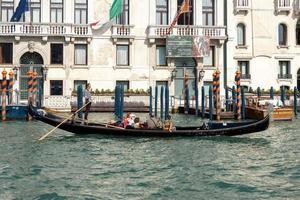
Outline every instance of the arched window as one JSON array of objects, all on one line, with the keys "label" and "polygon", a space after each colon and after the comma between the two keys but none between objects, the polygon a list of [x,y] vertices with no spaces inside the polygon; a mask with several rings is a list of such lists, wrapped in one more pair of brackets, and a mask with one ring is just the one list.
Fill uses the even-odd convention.
[{"label": "arched window", "polygon": [[246,40],[245,25],[241,23],[237,25],[237,45],[240,46],[245,46],[246,44]]},{"label": "arched window", "polygon": [[287,44],[287,26],[284,24],[279,24],[278,29],[278,44],[281,46],[286,46]]},{"label": "arched window", "polygon": [[300,20],[298,20],[296,26],[296,45],[300,45]]}]

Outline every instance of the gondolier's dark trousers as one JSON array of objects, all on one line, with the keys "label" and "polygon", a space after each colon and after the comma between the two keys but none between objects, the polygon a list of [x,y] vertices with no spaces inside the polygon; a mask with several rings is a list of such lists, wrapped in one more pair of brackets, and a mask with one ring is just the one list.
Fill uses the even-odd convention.
[{"label": "gondolier's dark trousers", "polygon": [[88,118],[89,110],[90,112],[91,102],[88,100],[90,99],[85,99],[85,103],[88,104],[85,109],[85,113],[84,118],[86,121]]}]

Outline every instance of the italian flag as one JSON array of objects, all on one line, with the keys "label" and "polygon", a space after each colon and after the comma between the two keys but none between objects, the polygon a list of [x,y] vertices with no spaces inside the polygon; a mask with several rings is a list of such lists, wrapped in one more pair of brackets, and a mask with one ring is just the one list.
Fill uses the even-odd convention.
[{"label": "italian flag", "polygon": [[105,32],[112,26],[113,22],[117,16],[121,15],[123,11],[123,0],[114,0],[110,9],[109,14],[109,21],[106,22],[101,24],[101,20],[99,20],[90,24],[90,26],[94,28],[94,29],[98,29],[103,33]]}]

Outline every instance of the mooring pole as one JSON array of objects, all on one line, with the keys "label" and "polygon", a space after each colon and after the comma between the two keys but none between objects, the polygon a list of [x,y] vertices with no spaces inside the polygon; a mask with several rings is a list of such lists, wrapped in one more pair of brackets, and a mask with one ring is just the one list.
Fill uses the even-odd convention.
[{"label": "mooring pole", "polygon": [[221,118],[221,106],[220,91],[220,72],[217,68],[215,76],[216,86],[215,84],[216,95],[215,93],[216,97],[215,99],[216,101],[216,116],[218,117],[216,117],[219,122]]},{"label": "mooring pole", "polygon": [[2,113],[1,111],[2,117],[2,121],[5,121],[6,119],[6,98],[7,82],[6,77],[7,73],[5,69],[2,72],[2,79],[3,77],[2,82]]},{"label": "mooring pole", "polygon": [[119,114],[119,118],[122,119],[124,111],[124,86],[123,84],[120,88],[120,107],[119,111],[120,109]]},{"label": "mooring pole", "polygon": [[155,111],[154,112],[156,118],[158,115],[158,87],[156,84],[155,89]]},{"label": "mooring pole", "polygon": [[246,112],[245,107],[245,98],[244,89],[242,86],[241,91],[241,99],[242,103],[241,101],[241,107],[242,119],[245,119],[246,118],[246,114],[245,110]]},{"label": "mooring pole", "polygon": [[38,90],[37,92],[38,87],[38,83],[37,76],[38,74],[36,70],[34,70],[33,75],[33,104],[36,105],[37,105],[37,94]]},{"label": "mooring pole", "polygon": [[8,87],[9,95],[9,99],[8,104],[11,105],[13,104],[13,91],[14,75],[13,70],[10,70],[9,75],[9,83]]},{"label": "mooring pole", "polygon": [[237,85],[236,93],[237,97],[236,98],[236,119],[239,120],[241,119],[241,103],[240,105],[241,97],[241,92],[240,77],[241,74],[239,70],[236,73],[236,87]]},{"label": "mooring pole", "polygon": [[150,86],[149,89],[149,114],[151,117],[152,113],[153,108],[151,107],[153,107],[152,100],[152,86]]},{"label": "mooring pole", "polygon": [[[78,85],[77,90],[77,110],[83,107],[83,89],[82,85]],[[82,118],[82,111],[78,112],[78,116],[81,120]]]},{"label": "mooring pole", "polygon": [[166,86],[165,93],[165,119],[166,121],[168,114],[169,116],[169,104],[170,106],[169,101],[169,90],[168,86]]},{"label": "mooring pole", "polygon": [[196,78],[195,89],[195,116],[198,117],[199,115],[199,96],[198,85],[198,81]]},{"label": "mooring pole", "polygon": [[285,90],[284,86],[281,86],[280,88],[281,96],[281,100],[284,107],[285,105]]},{"label": "mooring pole", "polygon": [[160,108],[161,106],[160,111],[160,116],[163,121],[164,107],[164,88],[165,87],[161,86],[160,101]]},{"label": "mooring pole", "polygon": [[294,113],[296,117],[297,115],[297,106],[298,108],[297,103],[297,94],[298,92],[297,87],[294,87]]},{"label": "mooring pole", "polygon": [[186,100],[185,101],[185,114],[188,114],[189,113],[190,103],[189,92],[189,88],[186,88],[185,93]]},{"label": "mooring pole", "polygon": [[270,99],[272,99],[273,101],[274,97],[274,90],[273,85],[270,89]]},{"label": "mooring pole", "polygon": [[212,120],[213,120],[213,96],[212,91],[213,93],[212,88],[210,85],[209,90],[209,119]]},{"label": "mooring pole", "polygon": [[226,109],[226,112],[230,111],[229,110],[229,93],[227,85],[225,88],[225,98],[226,98],[225,102],[226,106],[225,105]]},{"label": "mooring pole", "polygon": [[[28,76],[28,89],[27,87],[28,91],[28,105],[33,102],[32,100],[33,84],[33,69],[31,66],[27,74]],[[31,121],[32,120],[32,116],[28,113],[27,118],[27,120]]]},{"label": "mooring pole", "polygon": [[232,106],[233,112],[235,115],[236,111],[236,93],[235,86],[233,86],[232,89]]},{"label": "mooring pole", "polygon": [[205,116],[205,89],[203,85],[201,88],[202,95],[201,93],[201,115],[203,119]]}]

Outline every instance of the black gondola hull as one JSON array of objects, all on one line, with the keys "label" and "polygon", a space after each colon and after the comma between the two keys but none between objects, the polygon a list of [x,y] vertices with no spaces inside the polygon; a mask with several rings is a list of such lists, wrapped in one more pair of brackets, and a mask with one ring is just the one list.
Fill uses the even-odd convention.
[{"label": "black gondola hull", "polygon": [[[173,137],[178,136],[182,137],[191,136],[233,136],[246,134],[263,131],[267,129],[269,125],[269,116],[266,116],[264,119],[257,121],[245,123],[245,122],[238,123],[216,124],[212,124],[208,130],[204,129],[201,127],[178,127],[177,131],[170,132],[164,131],[160,129],[133,129],[111,128],[105,126],[100,124],[94,123],[90,123],[87,125],[81,123],[77,121],[72,121],[70,120],[62,124],[59,128],[63,130],[77,134],[101,134],[119,136],[151,137]],[[63,119],[59,117],[41,110],[37,110],[35,107],[30,107],[29,110],[30,114],[36,119],[53,126],[56,126],[61,123]]]}]

